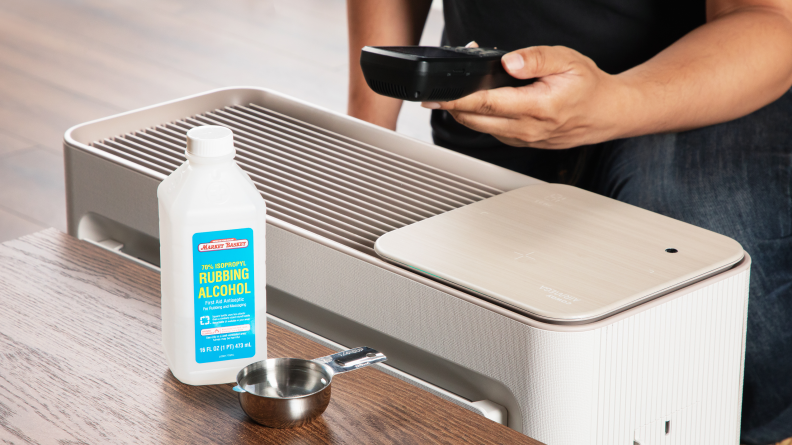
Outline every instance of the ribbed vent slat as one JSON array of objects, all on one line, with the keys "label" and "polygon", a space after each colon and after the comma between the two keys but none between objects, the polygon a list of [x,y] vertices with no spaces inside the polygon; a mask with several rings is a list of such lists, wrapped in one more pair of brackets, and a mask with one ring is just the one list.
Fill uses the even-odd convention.
[{"label": "ribbed vent slat", "polygon": [[167,176],[184,161],[185,135],[190,128],[201,125],[222,125],[233,129],[237,152],[236,162],[247,172],[267,203],[269,215],[367,254],[374,254],[373,247],[378,236],[403,226],[501,193],[496,189],[296,119],[254,104],[246,106],[231,106],[94,142],[93,147]]},{"label": "ribbed vent slat", "polygon": [[[96,142],[91,145],[108,153],[115,155],[122,159],[132,162],[160,173],[169,174],[173,169],[159,165],[158,163],[152,163],[144,157],[139,156],[133,151],[126,149],[123,146],[118,148],[117,144],[108,144]],[[102,141],[106,143],[111,141]]]},{"label": "ribbed vent slat", "polygon": [[[360,172],[351,169],[341,163],[319,157],[307,147],[297,147],[283,144],[267,138],[258,137],[250,132],[247,126],[238,125],[235,129],[235,138],[245,142],[249,145],[260,144],[293,160],[301,160],[313,168],[332,176],[339,176],[344,178],[349,182],[359,187],[369,187],[383,195],[411,206],[426,216],[446,211],[455,208],[451,206],[443,206],[427,197],[422,201],[420,194],[404,189],[400,190],[396,184],[390,184],[373,175],[369,175],[365,180],[359,179]],[[195,125],[217,125],[232,126],[232,122],[207,116],[203,116],[196,119],[187,119],[186,122]]]},{"label": "ribbed vent slat", "polygon": [[[329,177],[326,179],[306,171],[300,163],[284,159],[272,158],[270,153],[263,152],[257,148],[237,142],[237,162],[245,169],[258,169],[274,176],[286,177],[301,184],[310,192],[320,196],[325,193],[338,200],[345,203],[348,201],[352,203],[352,209],[356,205],[363,209],[371,216],[387,225],[391,230],[424,218],[422,216],[402,209],[387,202],[380,200],[378,205],[372,204],[370,196],[350,188],[343,188],[346,184],[336,178]],[[161,128],[165,132],[171,132],[175,130]],[[180,137],[184,138],[183,133]]]},{"label": "ribbed vent slat", "polygon": [[410,217],[413,222],[443,212],[439,211],[435,213],[417,207],[412,203],[397,199],[391,195],[383,192],[382,187],[357,183],[354,179],[348,175],[331,170],[296,156],[283,152],[272,146],[257,147],[255,141],[250,141],[242,137],[235,137],[235,145],[240,148],[247,149],[249,154],[260,156],[260,159],[267,159],[275,165],[287,165],[297,170],[301,170],[319,177],[328,182],[337,184],[339,190],[344,193],[351,193],[396,209],[400,213]]},{"label": "ribbed vent slat", "polygon": [[346,143],[340,142],[330,143],[315,135],[309,134],[302,134],[291,129],[286,126],[273,123],[263,119],[258,122],[252,122],[244,117],[240,111],[229,108],[225,111],[216,112],[217,116],[229,116],[229,119],[238,120],[242,123],[251,123],[255,128],[268,132],[280,132],[284,137],[298,144],[305,140],[310,141],[311,145],[333,159],[344,160],[346,164],[358,170],[378,172],[382,178],[390,179],[396,173],[401,185],[408,187],[412,190],[430,194],[438,200],[454,206],[469,204],[482,198],[478,196],[467,196],[463,191],[444,186],[428,177],[421,177],[420,172],[416,172],[393,163],[378,159],[374,156],[362,156],[358,153],[346,147]]},{"label": "ribbed vent slat", "polygon": [[263,119],[268,118],[294,129],[299,133],[303,132],[322,137],[331,142],[344,143],[348,147],[366,157],[384,160],[389,164],[413,169],[421,177],[432,178],[436,179],[438,184],[442,184],[464,190],[478,198],[478,200],[499,194],[504,191],[468,179],[426,164],[353,139],[274,111],[265,108],[255,104],[250,104],[249,107],[234,106],[226,108],[240,109],[258,116]]}]

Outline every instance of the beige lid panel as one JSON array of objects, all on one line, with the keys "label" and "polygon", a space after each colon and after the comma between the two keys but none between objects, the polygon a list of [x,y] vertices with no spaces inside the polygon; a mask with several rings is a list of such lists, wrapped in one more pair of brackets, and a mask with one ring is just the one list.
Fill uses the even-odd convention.
[{"label": "beige lid panel", "polygon": [[[744,253],[739,243],[725,236],[574,187],[556,184],[541,184],[521,188],[424,220],[388,233],[377,239],[375,250],[383,257],[480,293],[544,320],[563,322],[582,322],[601,318],[735,264],[743,258]],[[665,252],[668,248],[678,249],[676,253]]]}]

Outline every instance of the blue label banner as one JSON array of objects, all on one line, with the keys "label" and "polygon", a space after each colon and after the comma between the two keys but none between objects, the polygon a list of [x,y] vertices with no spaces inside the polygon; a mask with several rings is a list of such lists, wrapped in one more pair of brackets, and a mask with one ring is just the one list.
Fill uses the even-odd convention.
[{"label": "blue label banner", "polygon": [[248,228],[230,230],[196,233],[192,237],[193,255],[195,331],[196,363],[206,363],[254,357],[255,353],[255,302],[253,236],[253,230]]}]

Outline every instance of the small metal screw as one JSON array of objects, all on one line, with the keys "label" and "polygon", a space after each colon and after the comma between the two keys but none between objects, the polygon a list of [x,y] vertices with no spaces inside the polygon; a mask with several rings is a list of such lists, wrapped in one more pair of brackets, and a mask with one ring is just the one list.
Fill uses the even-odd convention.
[{"label": "small metal screw", "polygon": [[371,352],[366,354],[366,357],[371,358],[376,357],[376,354]]}]

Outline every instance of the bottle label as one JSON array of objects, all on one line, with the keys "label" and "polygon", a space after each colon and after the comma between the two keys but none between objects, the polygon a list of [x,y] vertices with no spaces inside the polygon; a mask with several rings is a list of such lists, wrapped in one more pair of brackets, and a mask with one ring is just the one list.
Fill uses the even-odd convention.
[{"label": "bottle label", "polygon": [[253,231],[250,227],[241,229],[196,233],[192,236],[194,277],[195,354],[197,363],[206,363],[254,357],[256,351],[255,338],[255,313],[254,246]]}]

